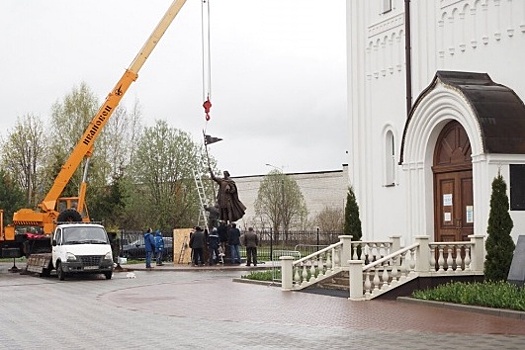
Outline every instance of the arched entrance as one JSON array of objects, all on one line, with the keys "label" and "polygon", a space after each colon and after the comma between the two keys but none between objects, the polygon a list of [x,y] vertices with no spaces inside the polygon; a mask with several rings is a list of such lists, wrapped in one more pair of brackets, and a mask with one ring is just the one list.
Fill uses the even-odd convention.
[{"label": "arched entrance", "polygon": [[470,141],[464,128],[456,121],[450,121],[442,130],[438,137],[433,158],[434,197],[435,229],[434,237],[435,241],[463,241],[468,240],[468,235],[473,234],[474,221],[473,194],[471,148]]}]

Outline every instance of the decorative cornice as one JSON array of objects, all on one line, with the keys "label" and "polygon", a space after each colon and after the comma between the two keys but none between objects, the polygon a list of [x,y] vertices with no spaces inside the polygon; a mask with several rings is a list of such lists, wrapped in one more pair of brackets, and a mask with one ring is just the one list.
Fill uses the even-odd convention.
[{"label": "decorative cornice", "polygon": [[441,9],[443,9],[461,2],[465,2],[465,0],[441,0]]},{"label": "decorative cornice", "polygon": [[368,31],[368,39],[378,35],[399,27],[404,25],[404,12],[395,16],[382,21],[373,25],[369,26]]}]

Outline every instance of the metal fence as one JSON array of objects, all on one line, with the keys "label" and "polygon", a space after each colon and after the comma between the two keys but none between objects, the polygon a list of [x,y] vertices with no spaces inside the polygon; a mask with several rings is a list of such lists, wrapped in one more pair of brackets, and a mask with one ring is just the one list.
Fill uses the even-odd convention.
[{"label": "metal fence", "polygon": [[[325,233],[318,231],[291,231],[287,233],[282,232],[278,233],[267,230],[260,230],[256,232],[260,241],[257,250],[258,261],[278,261],[280,256],[287,252],[294,252],[288,255],[296,256],[299,251],[300,257],[304,257],[329,245],[335,243],[340,239],[337,237],[343,233]],[[119,248],[119,253],[123,246],[137,241],[143,244],[143,232],[139,231],[122,230],[120,233]],[[240,248],[241,258],[246,259],[246,248],[241,246]],[[172,232],[164,231],[164,236],[171,236]]]}]

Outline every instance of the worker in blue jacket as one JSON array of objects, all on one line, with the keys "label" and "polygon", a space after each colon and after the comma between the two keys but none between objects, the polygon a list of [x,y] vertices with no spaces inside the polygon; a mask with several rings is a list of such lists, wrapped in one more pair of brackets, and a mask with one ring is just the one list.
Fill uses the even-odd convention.
[{"label": "worker in blue jacket", "polygon": [[164,247],[164,240],[162,234],[160,230],[157,230],[155,234],[154,240],[155,240],[156,263],[157,266],[163,266],[162,259]]},{"label": "worker in blue jacket", "polygon": [[151,264],[152,256],[155,250],[155,241],[152,233],[152,229],[150,227],[144,234],[144,240],[146,256],[146,268],[152,268]]}]

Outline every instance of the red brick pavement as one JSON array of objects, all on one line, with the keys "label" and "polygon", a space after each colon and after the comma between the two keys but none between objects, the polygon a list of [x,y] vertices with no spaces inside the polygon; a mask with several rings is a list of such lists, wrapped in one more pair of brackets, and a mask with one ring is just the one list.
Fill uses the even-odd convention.
[{"label": "red brick pavement", "polygon": [[[525,335],[525,320],[521,320],[477,313],[395,301],[383,301],[379,300],[358,302],[354,302],[341,298],[297,292],[283,292],[277,287],[232,282],[231,278],[214,278],[213,273],[203,271],[205,275],[197,276],[195,280],[182,280],[178,283],[166,284],[160,289],[158,285],[122,290],[103,296],[102,299],[119,307],[142,310],[153,310],[157,313],[172,316],[202,315],[205,319],[240,322],[244,321],[267,322],[290,325],[297,324],[317,326],[331,326],[356,329],[375,329],[387,331],[406,331],[410,330],[440,333]],[[155,269],[175,270],[172,266]],[[245,270],[247,267],[234,267]]]}]

